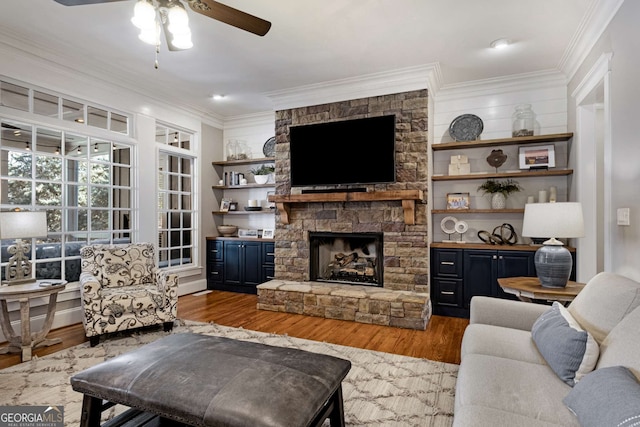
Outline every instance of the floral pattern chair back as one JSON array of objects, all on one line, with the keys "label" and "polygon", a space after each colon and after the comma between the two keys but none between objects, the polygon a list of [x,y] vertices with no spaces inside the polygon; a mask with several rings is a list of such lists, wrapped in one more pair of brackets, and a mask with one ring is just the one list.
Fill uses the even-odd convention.
[{"label": "floral pattern chair back", "polygon": [[82,272],[89,272],[101,282],[104,287],[118,287],[153,283],[153,277],[155,265],[155,256],[153,244],[147,243],[140,243],[138,244],[116,245],[98,245],[88,246],[81,249],[82,267]]}]

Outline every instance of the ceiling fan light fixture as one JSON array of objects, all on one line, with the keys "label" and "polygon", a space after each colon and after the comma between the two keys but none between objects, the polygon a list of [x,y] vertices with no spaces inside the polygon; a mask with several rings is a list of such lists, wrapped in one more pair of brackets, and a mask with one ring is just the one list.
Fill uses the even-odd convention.
[{"label": "ceiling fan light fixture", "polygon": [[180,49],[189,49],[193,47],[193,44],[191,38],[191,34],[189,31],[188,33],[174,34],[171,43],[175,48]]},{"label": "ceiling fan light fixture", "polygon": [[149,29],[153,29],[156,25],[156,10],[152,3],[148,0],[138,0],[134,8],[134,15],[130,21],[138,28],[142,30]]},{"label": "ceiling fan light fixture", "polygon": [[157,45],[159,44],[161,28],[160,28],[159,24],[155,23],[154,27],[146,29],[141,29],[138,38],[145,43],[152,45]]},{"label": "ceiling fan light fixture", "polygon": [[169,8],[167,12],[168,26],[169,31],[173,34],[187,32],[185,31],[190,31],[189,26],[189,20],[188,15],[183,5],[178,2],[173,5]]}]

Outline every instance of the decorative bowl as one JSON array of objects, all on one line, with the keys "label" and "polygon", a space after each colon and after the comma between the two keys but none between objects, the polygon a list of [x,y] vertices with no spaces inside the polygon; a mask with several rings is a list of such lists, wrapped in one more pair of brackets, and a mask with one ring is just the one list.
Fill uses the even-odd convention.
[{"label": "decorative bowl", "polygon": [[238,228],[236,225],[221,225],[217,226],[217,229],[220,234],[225,237],[229,237],[232,236],[237,232]]}]

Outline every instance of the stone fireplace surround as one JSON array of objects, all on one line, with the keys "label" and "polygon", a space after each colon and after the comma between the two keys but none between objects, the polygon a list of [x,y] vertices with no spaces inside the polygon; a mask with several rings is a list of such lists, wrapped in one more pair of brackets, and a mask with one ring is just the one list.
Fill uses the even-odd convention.
[{"label": "stone fireplace surround", "polygon": [[[424,329],[431,314],[428,290],[429,266],[426,201],[420,199],[415,205],[415,224],[405,224],[402,202],[390,201],[296,203],[291,206],[287,224],[282,223],[276,213],[275,252],[275,279],[258,286],[258,308],[416,329]],[[424,195],[427,191],[427,89],[286,110],[276,111],[276,195],[287,195],[292,193],[289,181],[289,126],[392,114],[396,114],[396,183],[369,185],[367,191],[421,190]],[[383,233],[383,259],[384,267],[383,288],[345,284],[309,282],[309,232],[362,233]],[[320,191],[324,187],[313,187]]]}]

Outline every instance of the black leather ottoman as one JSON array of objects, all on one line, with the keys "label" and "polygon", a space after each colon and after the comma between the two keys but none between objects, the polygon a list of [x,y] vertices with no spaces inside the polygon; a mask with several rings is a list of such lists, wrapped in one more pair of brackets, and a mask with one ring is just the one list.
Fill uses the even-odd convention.
[{"label": "black leather ottoman", "polygon": [[328,416],[332,426],[344,426],[344,418],[341,383],[351,367],[350,361],[325,355],[292,349],[190,333],[182,333],[169,336],[99,364],[71,377],[72,389],[84,394],[81,426],[100,426],[101,411],[117,403],[133,408],[105,424],[111,426],[121,425],[258,426],[270,427],[319,426]]}]

